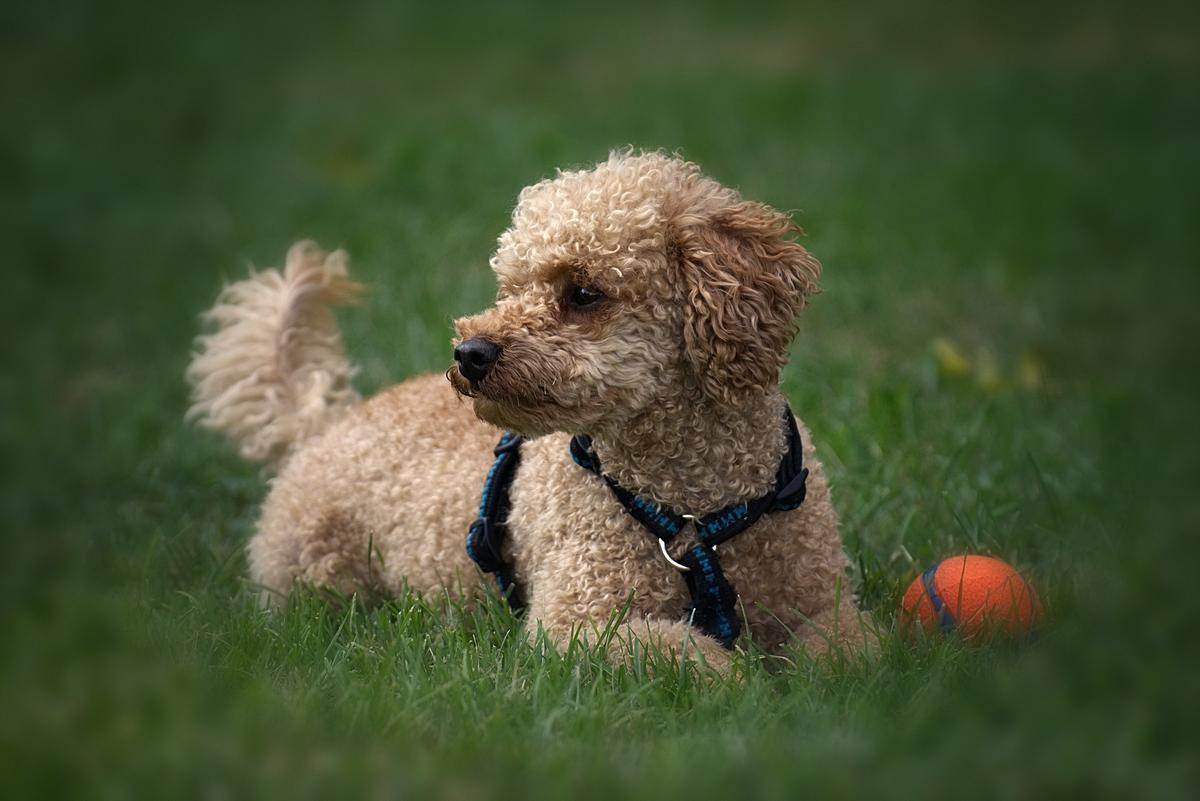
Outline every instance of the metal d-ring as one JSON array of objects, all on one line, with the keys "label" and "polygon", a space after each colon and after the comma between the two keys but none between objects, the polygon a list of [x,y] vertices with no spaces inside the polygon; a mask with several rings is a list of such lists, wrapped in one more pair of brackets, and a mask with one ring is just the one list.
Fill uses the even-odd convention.
[{"label": "metal d-ring", "polygon": [[[659,538],[660,551],[667,562],[681,572],[685,573],[690,572],[691,568],[673,558],[668,551],[665,539]],[[696,516],[688,514],[683,514],[682,517],[693,524],[697,531],[699,531],[699,524]],[[713,545],[712,549],[715,553],[718,547]]]},{"label": "metal d-ring", "polygon": [[660,550],[665,560],[672,566],[681,572],[685,573],[690,572],[690,567],[675,560],[669,553],[664,539],[659,539]]}]

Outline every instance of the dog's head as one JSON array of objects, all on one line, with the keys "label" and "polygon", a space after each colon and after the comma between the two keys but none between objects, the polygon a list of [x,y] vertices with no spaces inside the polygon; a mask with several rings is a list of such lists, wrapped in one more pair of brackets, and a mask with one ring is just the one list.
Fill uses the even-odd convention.
[{"label": "dog's head", "polygon": [[576,434],[623,423],[651,405],[689,392],[719,404],[735,404],[747,393],[762,392],[777,383],[794,330],[794,318],[816,286],[820,264],[790,237],[800,231],[787,215],[750,200],[702,175],[697,165],[656,153],[637,154],[617,152],[591,170],[566,172],[525,189],[490,263],[500,282],[497,302],[490,310],[456,321],[455,364],[447,374],[458,392],[473,398],[477,416],[496,425],[534,436],[560,430]]}]

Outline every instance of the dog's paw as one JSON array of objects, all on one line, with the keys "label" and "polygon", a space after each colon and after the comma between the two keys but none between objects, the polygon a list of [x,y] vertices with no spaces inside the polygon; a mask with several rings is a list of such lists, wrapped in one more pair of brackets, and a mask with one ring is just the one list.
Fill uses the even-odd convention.
[{"label": "dog's paw", "polygon": [[621,658],[630,663],[638,661],[651,667],[669,664],[677,668],[683,665],[693,666],[702,674],[715,675],[723,678],[730,674],[732,662],[732,653],[715,640],[682,621],[668,621],[648,619],[626,624],[614,639],[613,645],[610,649],[614,658]]}]

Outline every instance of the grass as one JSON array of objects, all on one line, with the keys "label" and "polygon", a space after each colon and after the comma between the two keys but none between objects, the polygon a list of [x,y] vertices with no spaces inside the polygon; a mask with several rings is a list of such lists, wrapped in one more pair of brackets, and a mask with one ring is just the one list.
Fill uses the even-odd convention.
[{"label": "grass", "polygon": [[[839,11],[813,6],[612,8],[592,13],[519,6],[408,8],[378,2],[325,11],[303,4],[185,8],[127,4],[11,5],[0,12],[0,88],[10,123],[0,130],[0,221],[6,255],[1,377],[0,782],[13,797],[436,795],[440,797],[751,795],[766,797],[1189,797],[1199,782],[1194,575],[1200,506],[1194,498],[1200,183],[1199,19],[1185,7],[981,5]],[[366,391],[447,363],[450,319],[487,305],[494,291],[485,261],[520,188],[561,166],[585,164],[624,144],[680,150],[747,194],[796,211],[826,269],[825,291],[806,313],[784,384],[829,469],[860,596],[888,627],[901,590],[927,561],[961,551],[990,552],[1021,566],[1046,596],[1050,620],[1032,647],[971,649],[954,642],[906,645],[890,632],[878,661],[765,669],[752,650],[739,657],[740,682],[706,683],[686,673],[615,670],[582,649],[561,656],[523,643],[506,611],[400,600],[372,610],[304,598],[279,617],[256,610],[241,553],[265,489],[261,478],[214,438],[183,426],[185,365],[198,314],[248,263],[277,264],[290,241],[305,235],[348,248],[371,296],[342,320]]]}]

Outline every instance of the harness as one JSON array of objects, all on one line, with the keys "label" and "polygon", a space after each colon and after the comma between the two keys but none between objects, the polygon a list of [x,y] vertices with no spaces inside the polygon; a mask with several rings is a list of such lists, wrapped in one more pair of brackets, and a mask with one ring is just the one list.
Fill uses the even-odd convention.
[{"label": "harness", "polygon": [[[570,454],[575,463],[602,478],[624,510],[658,540],[664,558],[683,574],[692,602],[687,612],[692,624],[730,649],[741,632],[741,622],[736,610],[737,593],[723,573],[717,553],[718,546],[752,526],[764,514],[775,511],[789,511],[798,508],[805,500],[808,471],[803,465],[802,442],[794,416],[785,407],[788,447],[777,471],[775,486],[764,495],[699,517],[677,514],[629,491],[603,472],[589,436],[577,435],[570,442]],[[507,431],[494,450],[496,458],[485,480],[478,519],[469,527],[466,545],[468,554],[483,573],[494,573],[501,593],[515,611],[527,605],[509,564],[502,555],[510,506],[509,491],[520,457],[521,436]],[[677,561],[669,553],[666,546],[690,523],[694,525],[697,544]]]}]

